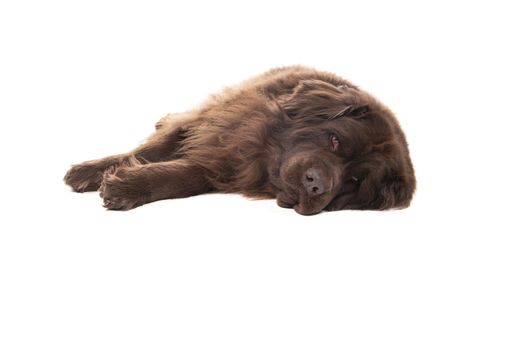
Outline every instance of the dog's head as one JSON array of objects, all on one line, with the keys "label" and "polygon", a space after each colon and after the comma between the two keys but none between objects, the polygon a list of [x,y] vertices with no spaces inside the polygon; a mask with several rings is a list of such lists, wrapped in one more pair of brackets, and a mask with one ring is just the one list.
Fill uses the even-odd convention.
[{"label": "dog's head", "polygon": [[285,136],[282,142],[284,151],[280,160],[279,176],[281,183],[281,192],[277,195],[278,204],[285,207],[293,207],[299,214],[314,214],[324,210],[359,209],[371,209],[380,210],[406,207],[410,204],[416,183],[407,145],[404,135],[391,111],[368,94],[356,88],[348,86],[335,86],[319,80],[308,80],[300,83],[291,94],[281,97],[279,103],[288,120]]}]

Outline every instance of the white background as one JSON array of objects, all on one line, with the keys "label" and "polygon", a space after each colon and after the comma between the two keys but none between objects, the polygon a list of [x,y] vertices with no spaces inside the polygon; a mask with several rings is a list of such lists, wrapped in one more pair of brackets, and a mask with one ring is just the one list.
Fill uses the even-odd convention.
[{"label": "white background", "polygon": [[[1,226],[0,241],[0,349],[524,349],[524,244],[522,218],[522,107],[523,77],[522,13],[513,2],[368,2],[226,2],[2,1],[0,5]],[[154,203],[129,212],[105,211],[97,194],[72,194],[61,181],[70,164],[129,150],[145,139],[161,116],[193,107],[211,93],[273,67],[301,63],[342,75],[377,96],[396,113],[408,137],[420,186],[410,209],[386,212],[335,212],[306,217],[278,207],[273,200],[253,201],[234,195],[210,195]]]}]

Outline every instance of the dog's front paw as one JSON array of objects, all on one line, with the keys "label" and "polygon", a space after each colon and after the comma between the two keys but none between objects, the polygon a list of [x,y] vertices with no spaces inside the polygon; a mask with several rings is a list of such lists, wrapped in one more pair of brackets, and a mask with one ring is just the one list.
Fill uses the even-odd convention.
[{"label": "dog's front paw", "polygon": [[76,192],[96,191],[100,186],[105,168],[101,167],[95,162],[86,162],[81,164],[73,165],[71,168],[66,174],[64,178],[64,182],[72,188]]},{"label": "dog's front paw", "polygon": [[104,207],[111,210],[129,210],[149,202],[150,198],[150,192],[148,183],[140,174],[136,169],[132,167],[128,168],[124,167],[118,168],[114,167],[109,169],[104,173],[100,188],[99,187],[100,196],[103,200]]}]

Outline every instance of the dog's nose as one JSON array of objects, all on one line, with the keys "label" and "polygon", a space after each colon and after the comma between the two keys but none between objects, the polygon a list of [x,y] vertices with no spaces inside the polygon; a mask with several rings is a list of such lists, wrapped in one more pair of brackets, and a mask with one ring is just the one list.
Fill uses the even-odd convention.
[{"label": "dog's nose", "polygon": [[304,174],[302,181],[307,193],[311,196],[315,196],[323,194],[325,190],[324,183],[322,179],[321,174],[319,170],[315,168],[309,168]]}]

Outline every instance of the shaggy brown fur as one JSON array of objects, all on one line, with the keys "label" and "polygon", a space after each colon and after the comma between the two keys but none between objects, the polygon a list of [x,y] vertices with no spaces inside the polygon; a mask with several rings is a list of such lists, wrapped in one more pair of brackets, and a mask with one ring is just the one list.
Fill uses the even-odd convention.
[{"label": "shaggy brown fur", "polygon": [[240,193],[252,197],[276,198],[280,206],[294,208],[299,214],[314,214],[324,210],[357,209],[384,209],[408,207],[412,198],[416,182],[404,134],[391,111],[370,95],[347,81],[332,74],[298,66],[274,69],[214,96],[198,108],[184,113],[166,115],[156,125],[156,131],[147,142],[131,152],[74,165],[65,176],[65,182],[78,192],[99,190],[105,206],[110,209],[127,210],[156,200],[185,197],[210,192]]}]

